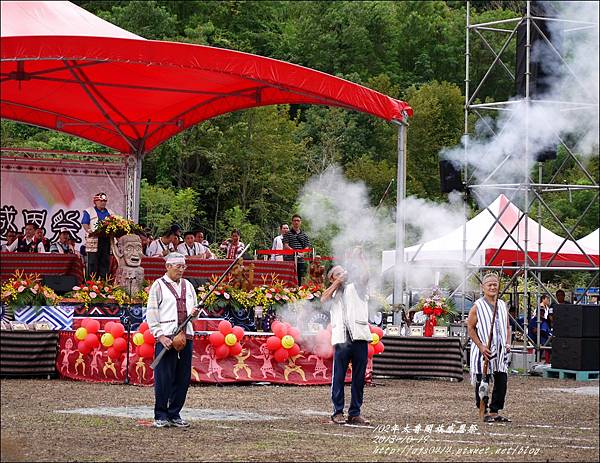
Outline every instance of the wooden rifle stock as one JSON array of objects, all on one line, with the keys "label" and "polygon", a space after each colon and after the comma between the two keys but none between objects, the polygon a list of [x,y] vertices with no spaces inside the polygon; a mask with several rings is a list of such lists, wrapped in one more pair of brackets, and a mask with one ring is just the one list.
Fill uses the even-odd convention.
[{"label": "wooden rifle stock", "polygon": [[[243,256],[249,247],[251,243],[248,243],[243,250],[240,257],[235,259],[220,277],[209,291],[203,298],[194,308],[202,307],[207,299],[220,284],[233,268],[238,261],[243,258]],[[177,328],[172,336],[173,338],[183,330],[192,319],[193,317],[190,313],[184,320]],[[169,349],[163,348],[159,354],[155,358],[151,364],[149,368],[155,369]]]}]

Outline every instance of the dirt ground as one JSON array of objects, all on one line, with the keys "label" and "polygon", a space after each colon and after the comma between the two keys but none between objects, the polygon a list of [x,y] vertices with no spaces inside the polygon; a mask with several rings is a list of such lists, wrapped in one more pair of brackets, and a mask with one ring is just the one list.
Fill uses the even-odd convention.
[{"label": "dirt ground", "polygon": [[[485,424],[479,421],[472,397],[474,392],[468,381],[410,380],[375,379],[375,384],[366,388],[362,414],[373,422],[374,429],[341,426],[329,423],[329,388],[324,386],[306,387],[261,385],[227,386],[201,385],[191,387],[182,416],[193,424],[189,429],[156,429],[149,427],[154,388],[53,380],[6,379],[1,381],[1,461],[474,461],[599,461],[598,381],[587,382],[511,376],[505,412],[514,422],[506,424]],[[121,407],[129,417],[85,414],[79,409],[96,408],[96,413],[110,413],[110,407]]]}]

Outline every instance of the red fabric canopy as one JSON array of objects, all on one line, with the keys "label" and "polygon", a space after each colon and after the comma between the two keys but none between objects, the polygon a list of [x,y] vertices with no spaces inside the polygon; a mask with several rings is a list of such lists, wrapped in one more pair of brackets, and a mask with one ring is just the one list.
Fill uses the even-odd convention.
[{"label": "red fabric canopy", "polygon": [[117,27],[68,2],[3,2],[1,6],[1,117],[64,132],[87,139],[125,153],[146,153],[174,135],[197,123],[221,114],[253,107],[288,103],[329,105],[360,111],[388,120],[401,120],[412,115],[412,109],[405,103],[364,87],[330,75],[296,65],[264,57],[224,49],[179,43],[146,40]]}]

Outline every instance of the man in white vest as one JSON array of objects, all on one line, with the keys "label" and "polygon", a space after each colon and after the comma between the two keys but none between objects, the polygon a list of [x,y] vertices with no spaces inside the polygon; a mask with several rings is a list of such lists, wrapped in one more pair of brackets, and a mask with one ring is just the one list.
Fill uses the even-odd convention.
[{"label": "man in white vest", "polygon": [[188,423],[181,418],[180,413],[184,405],[191,377],[193,342],[194,330],[190,321],[185,329],[185,342],[183,346],[178,342],[177,336],[174,341],[171,336],[190,313],[196,318],[199,311],[196,293],[191,283],[182,277],[186,266],[185,255],[176,252],[166,255],[166,275],[154,281],[149,292],[146,316],[150,331],[157,341],[155,347],[155,353],[157,357],[164,348],[168,350],[154,371],[155,404],[154,411],[154,426],[159,428],[168,427],[189,427]]},{"label": "man in white vest", "polygon": [[[281,224],[280,229],[280,234],[274,238],[272,245],[272,250],[283,250],[283,236],[289,232],[289,226],[286,224]],[[283,261],[283,255],[271,254],[271,260],[278,261]]]},{"label": "man in white vest", "polygon": [[[330,304],[330,310],[332,331],[331,342],[335,349],[334,356],[331,395],[333,407],[332,421],[338,424],[349,424],[365,426],[370,424],[360,414],[363,398],[366,368],[368,359],[368,344],[372,339],[368,321],[368,294],[366,281],[362,282],[353,282],[347,281],[347,273],[342,266],[336,265],[329,271],[328,276],[331,286],[325,290],[321,298],[321,302]],[[346,373],[351,360],[352,364],[351,398],[347,421],[344,417],[344,386]]]},{"label": "man in white vest", "polygon": [[81,222],[86,234],[86,242],[85,242],[87,258],[87,271],[88,277],[93,273],[99,278],[105,279],[109,273],[110,267],[110,239],[106,237],[97,237],[90,234],[96,230],[99,222],[107,218],[112,213],[106,208],[107,200],[107,195],[104,193],[98,193],[93,197],[94,207],[87,208],[83,213]]},{"label": "man in white vest", "polygon": [[[499,276],[494,273],[487,273],[483,278],[481,288],[484,296],[478,299],[470,310],[467,321],[468,333],[471,340],[470,362],[471,382],[475,385],[476,407],[479,408],[480,402],[479,388],[483,378],[483,366],[485,358],[489,359],[488,372],[485,383],[489,384],[492,377],[494,385],[488,414],[484,416],[484,422],[507,422],[511,421],[498,413],[504,406],[507,389],[508,356],[510,349],[511,332],[507,308],[505,302],[498,298],[499,284]],[[497,303],[497,311],[495,320],[493,316],[494,307]],[[488,348],[490,332],[492,333],[490,347]],[[493,318],[493,330],[491,330]]]}]

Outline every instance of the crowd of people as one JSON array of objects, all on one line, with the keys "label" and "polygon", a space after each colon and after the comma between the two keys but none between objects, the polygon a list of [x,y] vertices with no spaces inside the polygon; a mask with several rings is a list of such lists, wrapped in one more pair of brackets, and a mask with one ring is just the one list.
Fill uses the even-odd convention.
[{"label": "crowd of people", "polygon": [[[44,229],[32,222],[26,223],[22,233],[9,229],[6,234],[6,243],[1,246],[1,252],[54,253],[79,255],[84,261],[88,275],[94,274],[103,279],[109,274],[111,246],[108,238],[94,234],[98,224],[113,213],[107,208],[108,196],[101,191],[93,196],[93,205],[83,211],[81,223],[85,233],[85,241],[77,250],[76,237],[68,228],[61,228],[56,240],[52,242],[46,237]],[[216,259],[215,254],[210,248],[203,231],[195,230],[182,232],[181,227],[175,224],[161,234],[158,238],[154,238],[150,230],[144,227],[139,234],[144,255],[150,257],[165,257],[172,252],[177,252],[185,256],[192,256],[204,259]],[[297,214],[292,217],[292,227],[282,223],[279,228],[280,234],[273,240],[272,251],[307,249],[311,246],[309,238],[301,229],[301,217]],[[218,247],[226,259],[232,259],[242,257],[245,247],[239,230],[235,229],[230,232],[230,237],[221,242]],[[271,259],[277,261],[297,261],[298,278],[299,283],[306,274],[306,265],[302,253],[272,254]]]}]

